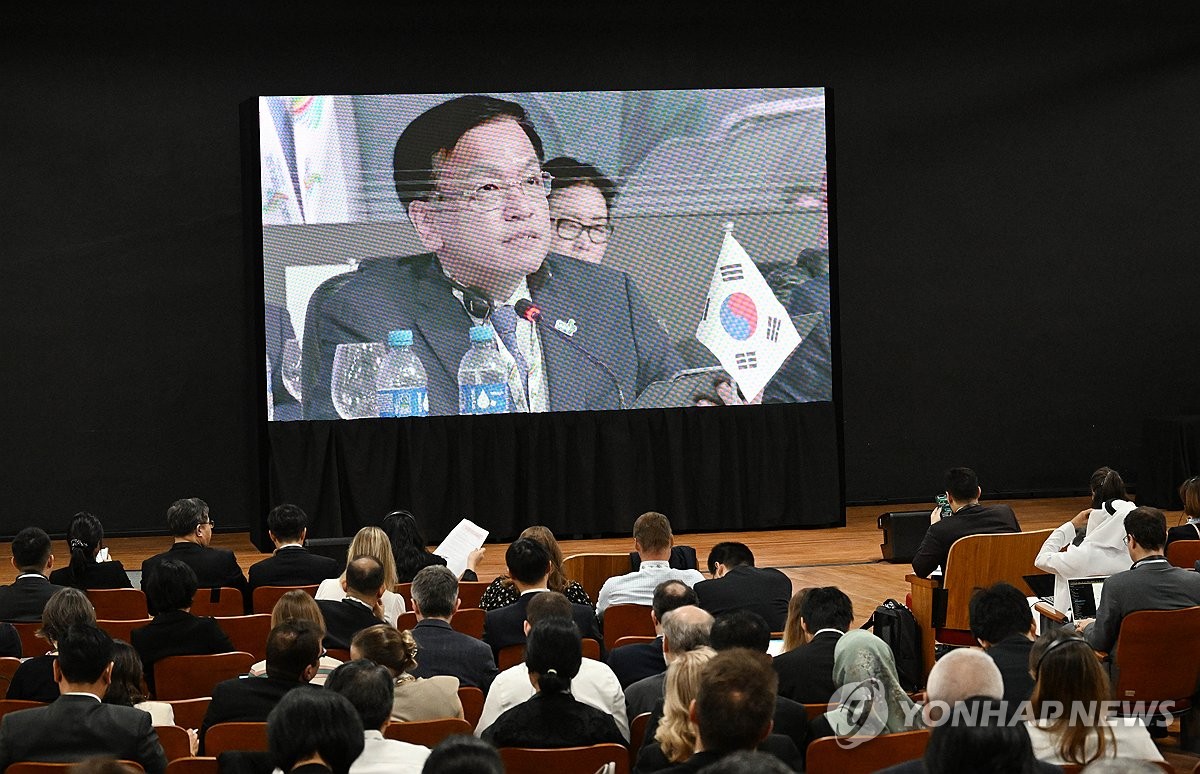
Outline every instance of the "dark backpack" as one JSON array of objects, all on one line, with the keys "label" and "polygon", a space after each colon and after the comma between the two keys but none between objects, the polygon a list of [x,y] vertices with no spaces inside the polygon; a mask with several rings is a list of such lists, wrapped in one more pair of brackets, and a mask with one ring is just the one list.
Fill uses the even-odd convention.
[{"label": "dark backpack", "polygon": [[875,635],[888,644],[893,653],[901,687],[906,691],[914,691],[921,687],[923,667],[920,632],[918,625],[911,611],[904,605],[892,599],[887,599],[883,604],[876,608],[871,617],[863,624],[862,629],[873,629]]}]

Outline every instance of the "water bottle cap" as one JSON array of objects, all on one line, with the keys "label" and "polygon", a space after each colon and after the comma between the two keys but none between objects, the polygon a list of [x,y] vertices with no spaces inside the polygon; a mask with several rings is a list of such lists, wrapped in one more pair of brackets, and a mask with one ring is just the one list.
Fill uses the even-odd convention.
[{"label": "water bottle cap", "polygon": [[407,329],[396,330],[390,331],[388,335],[388,344],[390,347],[411,346],[413,342],[413,334],[411,330]]},{"label": "water bottle cap", "polygon": [[493,340],[493,331],[491,327],[486,325],[470,327],[470,342],[489,342]]}]

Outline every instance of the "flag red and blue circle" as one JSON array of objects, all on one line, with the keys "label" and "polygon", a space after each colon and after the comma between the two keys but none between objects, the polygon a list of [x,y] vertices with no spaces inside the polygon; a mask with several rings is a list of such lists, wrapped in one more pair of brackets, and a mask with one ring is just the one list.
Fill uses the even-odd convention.
[{"label": "flag red and blue circle", "polygon": [[740,341],[744,341],[750,338],[756,330],[758,315],[756,306],[753,300],[749,295],[742,293],[732,293],[722,303],[720,309],[720,321],[726,333],[734,339]]}]

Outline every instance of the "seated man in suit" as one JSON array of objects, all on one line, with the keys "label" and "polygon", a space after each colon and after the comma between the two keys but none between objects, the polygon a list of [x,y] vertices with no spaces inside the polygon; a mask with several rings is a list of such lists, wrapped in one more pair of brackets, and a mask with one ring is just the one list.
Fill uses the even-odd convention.
[{"label": "seated man in suit", "polygon": [[980,505],[981,489],[975,472],[971,468],[955,467],[946,472],[946,492],[952,515],[943,519],[940,507],[935,507],[931,514],[931,524],[912,561],[914,573],[923,578],[928,577],[939,567],[943,568],[951,546],[957,539],[971,535],[1021,532],[1021,528],[1011,507],[1004,504]]},{"label": "seated man in suit", "polygon": [[988,588],[976,590],[969,603],[969,620],[972,633],[998,668],[1003,680],[1003,695],[991,698],[1003,698],[1012,709],[1030,697],[1034,685],[1029,666],[1030,654],[1034,639],[1035,625],[1028,601],[1021,591],[1007,583],[999,582]]},{"label": "seated man in suit", "polygon": [[[156,565],[168,559],[181,561],[189,565],[196,574],[199,589],[229,587],[238,589],[244,597],[244,609],[248,614],[251,610],[246,579],[232,551],[210,547],[214,526],[207,503],[197,498],[180,499],[171,505],[167,513],[167,527],[175,541],[168,551],[150,557],[141,563],[142,587],[145,592],[147,578]],[[151,615],[156,611],[151,607]]]},{"label": "seated man in suit", "polygon": [[841,637],[849,628],[853,619],[852,602],[846,594],[836,587],[820,587],[809,590],[800,607],[800,623],[809,640],[804,644],[774,658],[773,665],[779,675],[778,694],[802,704],[828,703],[838,686],[833,679],[834,648]]},{"label": "seated man in suit", "polygon": [[53,665],[54,676],[59,685],[60,697],[47,706],[6,714],[0,724],[0,770],[19,761],[73,762],[97,755],[137,761],[149,774],[160,774],[165,771],[167,761],[148,713],[137,708],[101,703],[109,685],[113,667],[113,641],[107,633],[91,625],[74,625],[58,641],[58,656]]},{"label": "seated man in suit", "polygon": [[737,609],[752,610],[763,617],[772,631],[782,631],[786,622],[788,607],[792,593],[792,582],[786,575],[777,569],[755,567],[754,556],[749,547],[740,542],[726,541],[715,545],[708,556],[707,567],[713,578],[696,583],[695,588],[700,606],[716,616]]},{"label": "seated man in suit", "polygon": [[[515,603],[486,612],[484,640],[492,649],[498,661],[500,650],[509,645],[522,644],[526,641],[525,624],[527,607],[534,595],[548,591],[547,583],[552,566],[549,554],[538,542],[528,538],[519,538],[510,545],[506,552],[506,563],[509,575],[521,595]],[[603,643],[594,612],[589,606],[572,603],[572,617],[580,630],[582,637],[595,639]]]},{"label": "seated man in suit", "polygon": [[389,722],[392,708],[394,684],[390,672],[384,667],[364,659],[345,663],[331,673],[325,685],[326,690],[341,694],[354,706],[362,723],[364,738],[364,749],[350,767],[349,774],[419,774],[431,752],[428,747],[383,737],[383,732]]},{"label": "seated man in suit", "polygon": [[62,587],[50,583],[46,577],[52,567],[54,558],[51,552],[51,542],[47,533],[36,527],[26,527],[18,533],[12,542],[12,563],[19,573],[11,585],[0,587],[0,621],[39,622],[47,601]]},{"label": "seated man in suit", "polygon": [[265,722],[271,710],[285,694],[294,689],[321,689],[309,683],[318,671],[322,652],[320,627],[310,621],[295,619],[283,622],[272,629],[268,637],[266,652],[267,674],[263,677],[238,677],[218,683],[213,690],[212,700],[205,715],[200,731],[201,751],[207,730],[218,723],[233,722]]},{"label": "seated man in suit", "polygon": [[[662,621],[662,644],[664,660],[668,665],[681,655],[699,648],[708,646],[713,619],[712,615],[696,606],[686,605],[664,614]],[[632,719],[645,712],[661,712],[665,691],[665,670],[633,683],[624,690],[626,716]],[[642,740],[634,740],[634,744],[640,744]]]},{"label": "seated man in suit", "polygon": [[663,672],[666,668],[663,647],[662,620],[667,613],[684,606],[693,606],[697,604],[696,592],[680,580],[669,580],[661,583],[655,588],[651,609],[651,614],[657,637],[651,642],[626,645],[612,650],[608,657],[608,663],[620,681],[623,688],[645,678]]},{"label": "seated man in suit", "polygon": [[331,558],[313,554],[304,546],[307,530],[307,516],[303,510],[292,504],[282,504],[273,509],[267,516],[268,535],[276,547],[272,556],[250,566],[248,583],[251,595],[254,588],[261,586],[295,586],[316,585],[326,579],[338,576],[341,571],[337,562]]},{"label": "seated man in suit", "polygon": [[678,570],[671,567],[669,563],[673,542],[672,530],[668,518],[661,513],[647,512],[638,517],[633,528],[634,547],[642,559],[637,570],[623,575],[610,578],[604,583],[598,595],[597,612],[601,615],[610,604],[630,604],[651,605],[654,590],[660,582],[672,579],[679,580],[691,587],[705,578],[698,570]]},{"label": "seated man in suit", "polygon": [[422,569],[415,575],[411,588],[411,596],[418,623],[411,631],[420,653],[418,664],[410,673],[419,678],[447,675],[457,677],[461,685],[478,687],[486,694],[498,671],[491,649],[485,643],[474,637],[454,630],[449,621],[459,609],[458,579],[446,566],[434,565]]},{"label": "seated man in suit", "polygon": [[339,601],[316,600],[325,621],[327,633],[324,642],[326,648],[348,649],[351,641],[359,630],[385,622],[382,604],[383,593],[386,589],[384,568],[378,560],[368,556],[362,556],[352,559],[348,564],[342,586],[346,597]]}]

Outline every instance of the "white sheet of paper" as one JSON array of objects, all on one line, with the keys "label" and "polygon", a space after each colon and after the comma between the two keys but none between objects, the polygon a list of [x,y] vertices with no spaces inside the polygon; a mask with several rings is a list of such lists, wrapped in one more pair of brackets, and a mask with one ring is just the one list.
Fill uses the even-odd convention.
[{"label": "white sheet of paper", "polygon": [[457,576],[461,576],[463,572],[467,567],[467,561],[471,552],[482,546],[490,533],[469,520],[463,518],[436,549],[434,553],[446,559],[448,568]]}]

